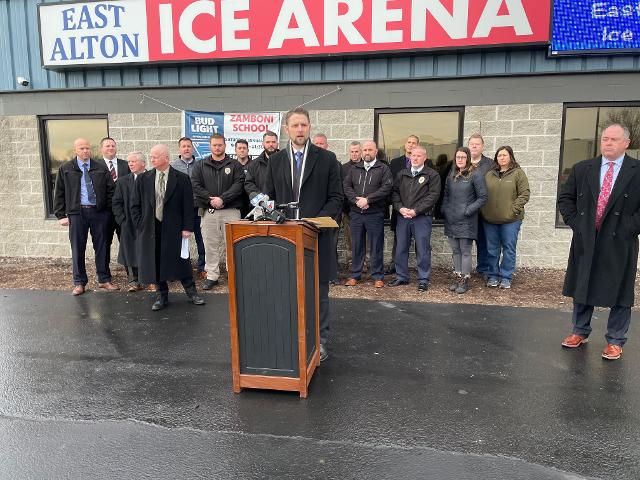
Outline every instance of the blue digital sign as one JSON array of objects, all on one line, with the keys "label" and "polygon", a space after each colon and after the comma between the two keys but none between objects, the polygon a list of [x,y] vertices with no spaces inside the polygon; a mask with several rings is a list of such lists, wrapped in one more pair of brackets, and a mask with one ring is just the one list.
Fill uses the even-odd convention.
[{"label": "blue digital sign", "polygon": [[636,51],[640,50],[640,0],[597,1],[593,0],[554,0],[550,55],[589,53],[600,53],[605,54],[617,51],[622,52]]}]

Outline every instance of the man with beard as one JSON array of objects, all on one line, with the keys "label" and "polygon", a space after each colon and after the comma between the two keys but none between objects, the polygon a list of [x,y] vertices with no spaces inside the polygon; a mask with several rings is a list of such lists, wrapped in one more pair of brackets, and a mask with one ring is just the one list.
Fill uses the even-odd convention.
[{"label": "man with beard", "polygon": [[[246,177],[250,160],[248,152],[249,152],[248,142],[244,139],[237,139],[235,146],[236,161],[239,163],[244,175],[243,180],[243,186],[246,179]],[[240,209],[240,217],[243,218],[251,211],[251,208],[248,194],[243,190],[241,197],[242,205]]]},{"label": "man with beard", "polygon": [[[265,193],[278,204],[299,202],[299,218],[328,216],[334,218],[340,213],[343,201],[342,187],[340,183],[340,167],[334,153],[315,146],[309,140],[311,125],[308,111],[302,108],[296,108],[285,115],[285,128],[290,138],[286,148],[272,156],[268,164]],[[329,338],[329,280],[337,276],[337,264],[331,241],[331,230],[321,229],[318,239],[320,326],[320,358],[322,362],[328,359],[327,345]]]},{"label": "man with beard", "polygon": [[215,133],[210,138],[210,147],[211,155],[206,157],[195,166],[192,176],[193,187],[198,205],[203,213],[202,222],[202,229],[206,252],[206,264],[207,278],[202,285],[203,290],[211,290],[214,286],[218,285],[220,273],[220,264],[226,257],[225,223],[240,219],[241,197],[243,190],[244,175],[239,163],[225,154],[226,145],[224,135]]},{"label": "man with beard", "polygon": [[363,154],[362,161],[355,164],[350,170],[343,183],[344,192],[350,203],[350,227],[353,241],[351,275],[344,285],[349,286],[355,286],[361,278],[365,256],[366,236],[368,235],[370,243],[370,253],[371,277],[374,281],[375,288],[382,288],[384,284],[383,252],[384,244],[384,217],[387,199],[393,189],[393,181],[389,167],[377,160],[378,149],[374,141],[368,140],[363,143]]},{"label": "man with beard", "polygon": [[264,151],[256,158],[249,162],[247,169],[244,187],[246,192],[249,196],[266,191],[266,181],[269,158],[278,151],[278,138],[277,134],[271,131],[267,131],[263,136],[263,141],[262,143]]}]

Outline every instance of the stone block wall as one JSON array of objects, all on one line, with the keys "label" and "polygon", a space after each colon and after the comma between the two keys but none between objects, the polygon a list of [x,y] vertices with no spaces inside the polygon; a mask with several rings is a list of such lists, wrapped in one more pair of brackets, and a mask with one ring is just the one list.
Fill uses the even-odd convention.
[{"label": "stone block wall", "polygon": [[[526,215],[518,246],[518,265],[565,268],[571,234],[569,230],[555,228],[555,208],[560,147],[562,104],[533,105],[467,106],[465,111],[464,138],[477,131],[485,135],[486,153],[491,156],[499,145],[512,145],[517,159],[528,175],[531,187],[531,199],[526,208]],[[42,171],[36,116],[0,117],[0,139],[4,147],[0,155],[0,256],[70,257],[67,229],[60,228],[55,220],[45,218]],[[124,157],[128,152],[139,150],[146,154],[156,143],[167,143],[173,152],[177,152],[177,141],[181,135],[182,116],[178,113],[109,114],[110,135],[117,141],[119,156]],[[373,138],[374,122],[374,110],[323,110],[311,111],[312,134],[323,133],[327,135],[330,148],[342,163],[347,161],[348,142]],[[432,240],[434,265],[450,265],[450,252],[441,226],[435,226]],[[392,235],[387,231],[385,246],[386,260],[390,261]],[[340,245],[340,258],[343,262],[347,259],[343,241]],[[284,127],[281,132],[281,140],[286,139]]]},{"label": "stone block wall", "polygon": [[0,117],[0,141],[3,147],[0,153],[0,256],[65,257],[69,255],[68,231],[58,226],[57,222],[45,219],[45,206],[43,192],[42,168],[37,120],[35,116]]},{"label": "stone block wall", "polygon": [[499,146],[508,145],[513,148],[516,159],[526,173],[530,184],[531,196],[529,203],[525,207],[525,217],[522,227],[517,249],[518,266],[554,267],[565,268],[568,256],[572,232],[567,228],[555,228],[556,214],[557,186],[561,142],[562,104],[530,104],[525,105],[473,106],[466,107],[464,129],[465,140],[475,132],[481,132],[485,140],[485,155],[492,157]]}]

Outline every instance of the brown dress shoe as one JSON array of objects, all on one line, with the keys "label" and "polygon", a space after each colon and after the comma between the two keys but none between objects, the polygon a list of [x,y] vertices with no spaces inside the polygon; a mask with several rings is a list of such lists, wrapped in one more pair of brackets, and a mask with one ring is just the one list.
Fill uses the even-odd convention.
[{"label": "brown dress shoe", "polygon": [[98,289],[104,291],[114,291],[119,290],[119,287],[110,282],[106,282],[104,283],[99,283],[98,285]]},{"label": "brown dress shoe", "polygon": [[156,285],[152,283],[147,286],[147,291],[151,292],[155,292],[156,290]]},{"label": "brown dress shoe", "polygon": [[616,360],[620,358],[622,354],[622,347],[618,345],[611,344],[607,344],[607,345],[602,354],[602,358],[609,360]]},{"label": "brown dress shoe", "polygon": [[382,280],[375,280],[374,285],[375,288],[383,288],[384,286],[384,281]]},{"label": "brown dress shoe", "polygon": [[354,278],[351,278],[347,280],[344,285],[347,286],[353,286],[357,285],[358,281]]},{"label": "brown dress shoe", "polygon": [[73,296],[78,296],[83,294],[84,292],[85,294],[85,287],[82,285],[77,285],[73,288],[72,293]]},{"label": "brown dress shoe", "polygon": [[563,347],[574,348],[578,347],[583,344],[588,342],[588,338],[580,335],[575,334],[571,334],[563,339],[562,344]]},{"label": "brown dress shoe", "polygon": [[200,271],[199,270],[198,275],[199,278],[204,280],[207,279],[207,271]]}]

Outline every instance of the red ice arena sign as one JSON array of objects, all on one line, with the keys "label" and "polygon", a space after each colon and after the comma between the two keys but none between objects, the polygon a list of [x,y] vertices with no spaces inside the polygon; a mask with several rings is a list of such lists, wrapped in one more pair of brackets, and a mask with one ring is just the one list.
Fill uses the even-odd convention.
[{"label": "red ice arena sign", "polygon": [[548,43],[551,0],[172,0],[110,0],[78,3],[48,3],[38,5],[42,62],[44,67],[57,68],[92,65],[260,58],[280,58],[437,49],[461,49],[466,47],[542,43]]}]

